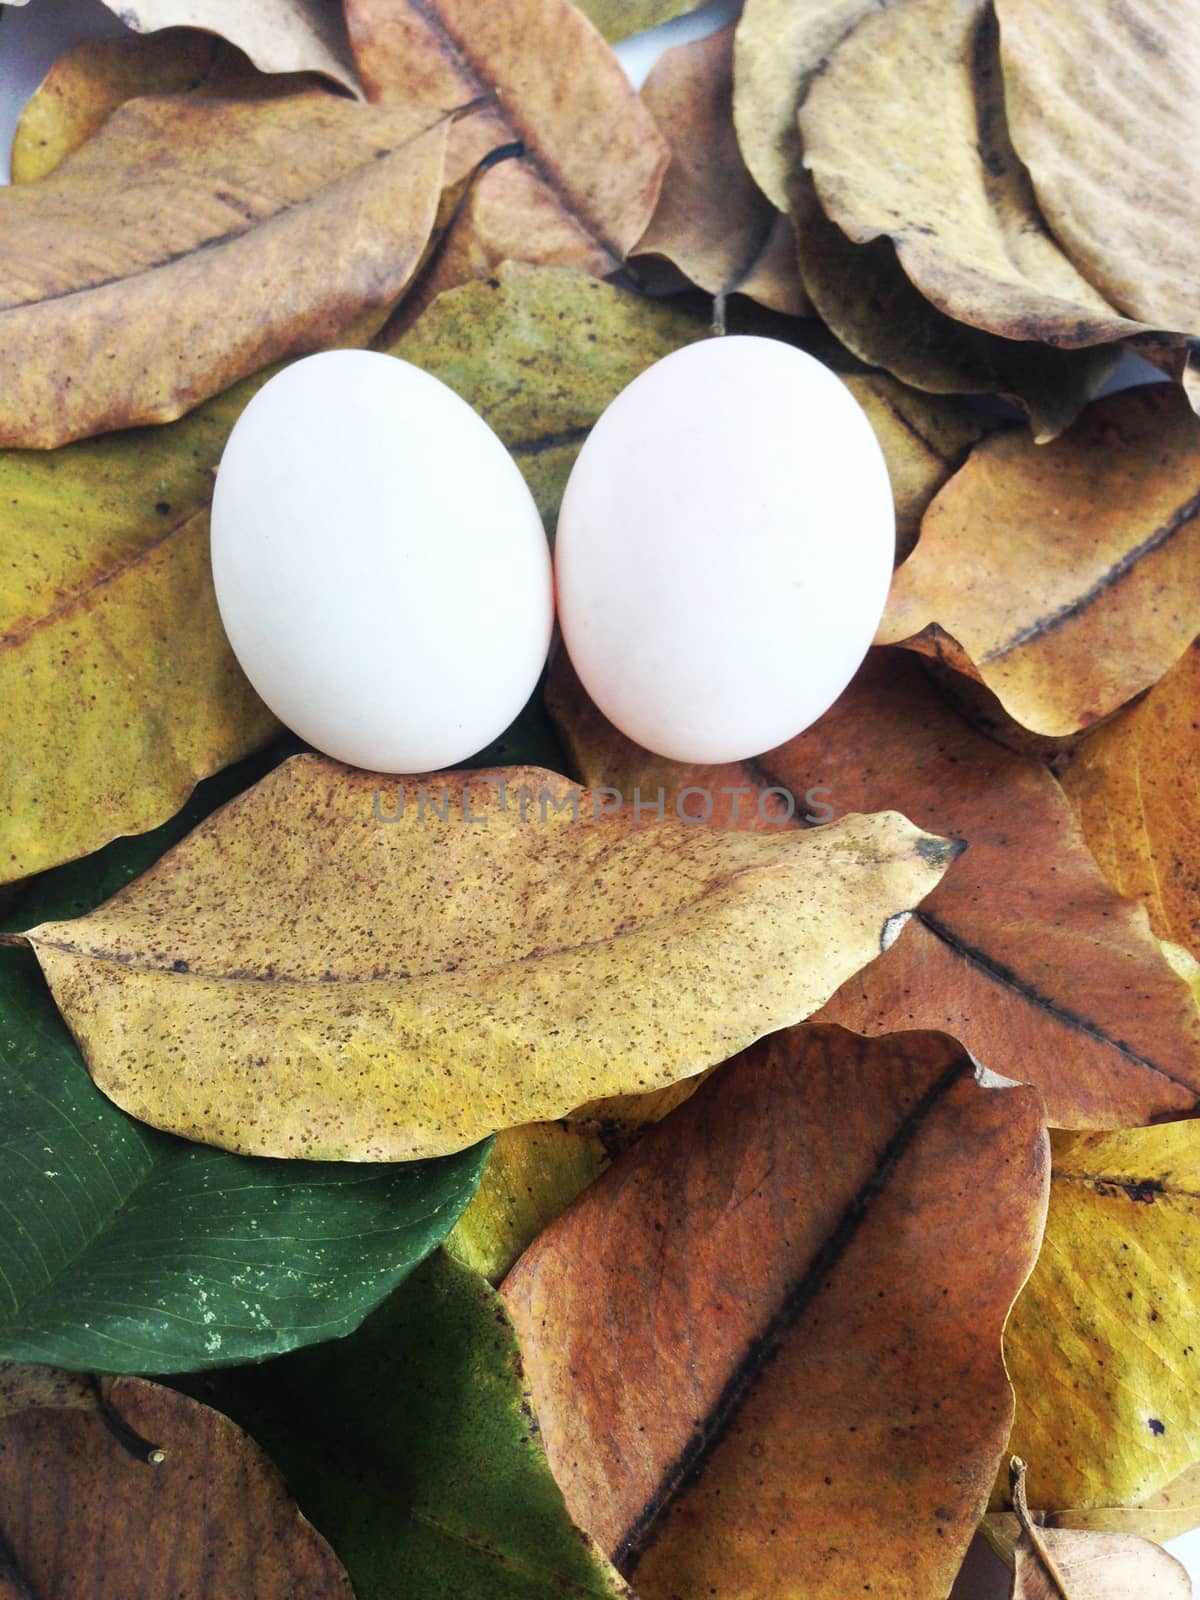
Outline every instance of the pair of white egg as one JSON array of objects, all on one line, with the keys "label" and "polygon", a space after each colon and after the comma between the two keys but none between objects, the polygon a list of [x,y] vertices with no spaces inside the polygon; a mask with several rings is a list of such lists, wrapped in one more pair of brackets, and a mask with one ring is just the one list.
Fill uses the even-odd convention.
[{"label": "pair of white egg", "polygon": [[565,645],[583,684],[605,715],[632,740],[668,758],[707,764],[741,759],[777,746],[812,723],[841,693],[864,656],[882,613],[892,568],[895,523],[886,465],[868,420],[841,381],[810,356],[770,338],[724,336],[685,347],[650,367],[617,396],[588,435],[563,494],[553,568],[540,516],[513,458],[485,422],[446,384],[387,354],[337,350],[300,360],[269,380],[236,423],[219,466],[212,516],[212,555],[218,606],[233,649],[250,682],[281,720],[319,750],[353,765],[392,775],[432,771],[469,758],[505,731],[535,688],[551,642],[556,600]]}]

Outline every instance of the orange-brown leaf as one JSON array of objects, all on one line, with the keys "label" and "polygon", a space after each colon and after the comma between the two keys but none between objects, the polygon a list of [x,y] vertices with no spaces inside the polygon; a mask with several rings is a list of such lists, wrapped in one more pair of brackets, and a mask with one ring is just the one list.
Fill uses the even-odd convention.
[{"label": "orange-brown leaf", "polygon": [[1036,445],[1023,430],[994,435],[977,446],[966,466],[942,489],[924,517],[918,548],[896,575],[877,641],[910,648],[943,661],[987,686],[1016,721],[1036,733],[1059,738],[1107,717],[1162,676],[1200,630],[1200,422],[1180,392],[1166,385],[1150,385],[1113,395],[1093,405],[1068,432],[1049,445]]},{"label": "orange-brown leaf", "polygon": [[836,1600],[865,1590],[889,1598],[946,1593],[975,1526],[1008,1434],[1013,1403],[999,1351],[1004,1319],[1035,1258],[1044,1217],[1048,1161],[1038,1095],[1020,1088],[982,1088],[969,1056],[945,1036],[913,1033],[869,1042],[834,1028],[800,1027],[762,1041],[726,1067],[628,1153],[531,1247],[504,1284],[503,1295],[516,1324],[548,1456],[575,1519],[597,1536],[645,1600],[719,1593],[723,1600]]},{"label": "orange-brown leaf", "polygon": [[1099,874],[1062,790],[1041,763],[1007,750],[975,731],[941,697],[905,652],[876,651],[836,705],[811,730],[753,762],[721,769],[698,769],[663,761],[623,739],[588,701],[561,657],[552,675],[548,701],[575,765],[586,781],[650,795],[662,784],[669,797],[691,783],[741,791],[740,796],[718,794],[713,822],[776,829],[794,797],[796,813],[818,822],[847,812],[893,805],[928,829],[967,841],[968,848],[947,877],[910,917],[896,919],[883,955],[841,988],[818,1016],[873,1036],[911,1027],[944,1029],[962,1040],[977,1058],[1005,1077],[1034,1083],[1044,1094],[1051,1122],[1062,1127],[1112,1127],[1192,1114],[1200,1103],[1200,1019],[1187,983],[1170,968],[1139,907],[1121,898]]}]

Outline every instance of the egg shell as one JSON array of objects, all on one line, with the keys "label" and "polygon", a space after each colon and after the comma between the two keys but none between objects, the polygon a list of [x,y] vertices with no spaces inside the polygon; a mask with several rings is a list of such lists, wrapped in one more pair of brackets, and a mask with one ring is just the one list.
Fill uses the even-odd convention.
[{"label": "egg shell", "polygon": [[469,758],[505,730],[533,691],[547,654],[553,621],[552,575],[547,541],[535,503],[510,454],[484,421],[446,385],[417,367],[386,354],[346,350],[310,355],[279,372],[255,395],[233,429],[220,464],[212,508],[212,563],[219,610],[234,652],[255,689],[282,721],[320,751],[350,764],[387,773],[427,772]]},{"label": "egg shell", "polygon": [[567,484],[558,521],[555,556],[559,618],[566,647],[582,682],[600,709],[628,737],[657,754],[692,763],[720,763],[755,756],[788,740],[816,720],[844,690],[866,653],[884,608],[893,564],[895,530],[892,494],[883,454],[863,410],[838,378],[814,358],[778,340],[724,335],[673,352],[637,377],[607,408],[585,442]]}]

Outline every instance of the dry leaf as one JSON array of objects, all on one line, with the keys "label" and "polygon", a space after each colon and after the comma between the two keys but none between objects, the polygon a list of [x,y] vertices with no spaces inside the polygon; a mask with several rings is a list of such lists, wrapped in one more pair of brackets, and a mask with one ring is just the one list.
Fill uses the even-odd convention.
[{"label": "dry leaf", "polygon": [[1200,422],[1181,393],[1158,383],[1118,393],[1093,405],[1068,432],[1050,445],[1036,446],[1024,431],[995,435],[977,447],[967,465],[945,487],[926,513],[917,550],[896,575],[876,642],[903,644],[983,683],[1022,726],[1044,736],[1068,736],[1108,716],[1161,677],[1200,630]]},{"label": "dry leaf", "polygon": [[1031,0],[996,0],[1008,115],[1017,152],[1031,174],[1041,210],[1059,240],[1091,282],[1130,315],[1166,329],[1200,330],[1200,294],[1195,275],[1194,242],[1200,230],[1200,199],[1195,172],[1196,138],[1195,108],[1200,91],[1200,29],[1192,8],[1165,6],[1155,0]]},{"label": "dry leaf", "polygon": [[501,266],[493,279],[457,287],[441,296],[390,346],[391,352],[433,373],[463,397],[500,436],[524,475],[551,536],[569,471],[592,425],[621,390],[654,361],[708,333],[706,323],[677,309],[564,268],[540,268],[512,261]]},{"label": "dry leaf", "polygon": [[915,388],[943,394],[998,394],[1026,411],[1037,442],[1049,440],[1069,426],[1112,373],[1119,356],[1115,345],[1069,351],[1031,342],[1004,339],[953,320],[924,299],[901,267],[891,240],[881,238],[864,245],[855,244],[822,212],[807,174],[796,174],[792,190],[798,261],[803,288],[820,316],[845,347],[868,364],[881,367]]},{"label": "dry leaf", "polygon": [[127,100],[143,95],[190,91],[202,84],[224,49],[212,36],[185,29],[170,29],[149,38],[127,37],[100,38],[85,40],[56,60],[22,111],[12,141],[11,182],[32,182],[47,175],[97,131],[111,113]]},{"label": "dry leaf", "polygon": [[1007,338],[1043,342],[1067,348],[1114,341],[1148,330],[1119,314],[1077,271],[1042,224],[1033,190],[1008,138],[991,0],[903,0],[864,18],[836,48],[798,111],[805,158],[825,212],[855,243],[891,238],[905,272],[936,307],[955,319]]},{"label": "dry leaf", "polygon": [[83,441],[51,453],[5,452],[0,457],[6,560],[0,564],[0,883],[91,853],[121,834],[144,832],[176,813],[198,780],[245,755],[276,733],[279,725],[243,677],[220,625],[210,568],[208,522],[213,472],[237,415],[268,373],[243,382],[168,427]]},{"label": "dry leaf", "polygon": [[0,1593],[43,1600],[126,1600],[135,1592],[244,1600],[354,1600],[347,1576],[324,1539],[300,1515],[279,1474],[255,1444],[224,1416],[172,1390],[138,1378],[119,1378],[105,1384],[103,1405],[91,1410],[38,1407],[0,1416]]},{"label": "dry leaf", "polygon": [[463,174],[491,149],[518,140],[527,147],[524,160],[505,162],[480,179],[473,198],[474,227],[480,249],[491,264],[510,259],[575,265],[603,276],[619,267],[650,221],[669,156],[666,147],[612,52],[569,0],[452,0],[348,0],[346,15],[362,79],[372,101],[452,107],[495,95],[497,105],[457,124],[449,167],[453,178]]},{"label": "dry leaf", "polygon": [[893,1597],[946,1593],[965,1550],[1007,1437],[1012,1400],[999,1352],[1004,1318],[1035,1257],[1045,1208],[1046,1153],[1039,1098],[1029,1090],[982,1088],[962,1047],[941,1035],[909,1034],[868,1042],[837,1029],[802,1027],[772,1036],[720,1070],[682,1109],[650,1132],[530,1247],[502,1289],[519,1334],[548,1457],[574,1518],[595,1535],[645,1600],[718,1592],[723,1600],[836,1599],[864,1590]]},{"label": "dry leaf", "polygon": [[879,0],[774,0],[745,0],[735,37],[735,80],[733,112],[737,135],[745,162],[759,187],[781,212],[791,209],[791,182],[800,165],[801,146],[796,114],[812,76],[836,44],[865,16],[877,9]]},{"label": "dry leaf", "polygon": [[86,1374],[63,1371],[57,1368],[0,1360],[0,1418],[36,1407],[63,1408],[96,1411],[100,1404],[99,1384]]},{"label": "dry leaf", "polygon": [[1108,879],[1121,893],[1144,903],[1156,934],[1185,946],[1200,959],[1200,707],[1200,643],[1197,639],[1144,699],[1089,736],[1060,771],[1060,778],[1080,818],[1086,841]]},{"label": "dry leaf", "polygon": [[1140,1505],[1200,1462],[1200,1419],[1194,1402],[1200,1358],[1196,1327],[1200,1305],[1200,1153],[1194,1125],[1184,1122],[1111,1133],[1055,1134],[1052,1138],[1053,1173],[1046,1236],[1036,1269],[1014,1309],[1005,1338],[1006,1360],[1017,1396],[1012,1448],[1030,1462],[1029,1495],[1037,1507],[1052,1511]]},{"label": "dry leaf", "polygon": [[1181,1564],[1149,1540],[1115,1534],[1046,1530],[1038,1526],[1031,1516],[1024,1496],[1025,1463],[1015,1459],[1012,1464],[1014,1503],[1021,1531],[1014,1547],[1014,1574],[1010,1600],[1191,1600],[1191,1579]]},{"label": "dry leaf", "polygon": [[819,835],[736,836],[673,821],[641,823],[557,775],[528,767],[440,774],[404,785],[307,755],[290,760],[205,822],[147,873],[86,918],[40,925],[29,937],[98,1086],[124,1109],[157,1127],[245,1153],[327,1159],[403,1160],[457,1151],[497,1129],[553,1118],[597,1097],[654,1090],[717,1063],[765,1032],[804,1018],[877,951],[889,918],[921,901],[947,868],[954,850],[894,815],[847,818]]},{"label": "dry leaf", "polygon": [[184,25],[218,35],[240,48],[261,71],[268,73],[319,72],[355,92],[360,93],[340,6],[324,0],[256,0],[249,6],[242,0],[103,0],[126,26],[142,34]]},{"label": "dry leaf", "polygon": [[875,651],[833,709],[794,741],[741,766],[699,769],[665,761],[626,741],[587,700],[561,656],[552,671],[547,701],[573,765],[585,782],[652,794],[662,785],[669,805],[685,786],[705,786],[718,796],[713,822],[773,830],[792,804],[796,818],[820,822],[847,812],[896,806],[926,827],[968,842],[962,859],[911,917],[895,919],[881,957],[843,986],[819,1016],[872,1036],[913,1027],[943,1029],[959,1038],[978,1060],[1008,1079],[1033,1082],[1043,1092],[1052,1124],[1077,1127],[1120,1126],[1194,1113],[1200,1105],[1200,1015],[1188,985],[1169,965],[1140,908],[1120,898],[1100,876],[1060,787],[1040,763],[1001,747],[971,728],[939,695],[916,662],[902,652]]},{"label": "dry leaf", "polygon": [[733,25],[704,38],[666,51],[650,72],[641,95],[672,150],[656,211],[636,250],[670,259],[695,285],[720,298],[739,292],[774,310],[799,317],[808,307],[799,283],[792,229],[756,187],[742,160],[731,120],[733,81]]},{"label": "dry leaf", "polygon": [[876,434],[887,463],[895,507],[897,558],[905,557],[917,542],[923,515],[938,490],[950,479],[984,431],[983,421],[973,409],[960,400],[923,394],[884,374],[843,375],[842,380],[864,410]]},{"label": "dry leaf", "polygon": [[[1123,1533],[1163,1543],[1200,1526],[1200,1467],[1199,1463],[1182,1473],[1164,1488],[1146,1497],[1135,1506],[1114,1506],[1037,1512],[1037,1518],[1040,1526],[1084,1531]],[[1013,1563],[1012,1549],[1020,1526],[1011,1512],[991,1512],[981,1522],[981,1531],[989,1544],[1010,1567]]]},{"label": "dry leaf", "polygon": [[337,343],[364,317],[382,320],[416,266],[432,228],[441,182],[448,122],[421,108],[368,108],[316,91],[256,104],[180,96],[138,99],[123,105],[94,137],[42,182],[0,190],[0,311],[6,332],[0,363],[0,443],[45,446],[138,422],[170,420],[240,377],[280,357]]}]

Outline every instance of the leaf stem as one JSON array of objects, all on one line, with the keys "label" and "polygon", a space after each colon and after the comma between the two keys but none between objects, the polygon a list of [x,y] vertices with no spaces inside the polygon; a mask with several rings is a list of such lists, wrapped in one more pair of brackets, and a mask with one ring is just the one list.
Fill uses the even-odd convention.
[{"label": "leaf stem", "polygon": [[1062,1600],[1071,1600],[1068,1590],[1043,1538],[1041,1530],[1034,1521],[1028,1507],[1026,1492],[1027,1465],[1021,1458],[1013,1456],[1010,1462],[1010,1490],[1015,1514],[1022,1531],[1028,1539],[1045,1571]]}]

